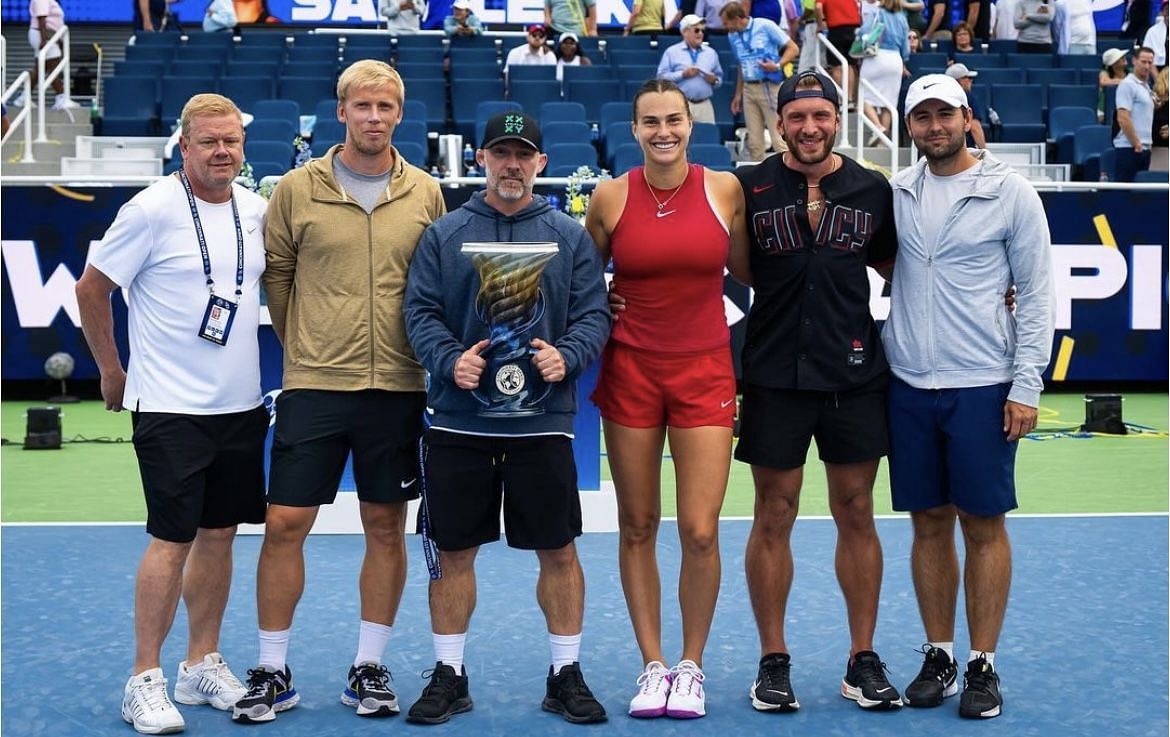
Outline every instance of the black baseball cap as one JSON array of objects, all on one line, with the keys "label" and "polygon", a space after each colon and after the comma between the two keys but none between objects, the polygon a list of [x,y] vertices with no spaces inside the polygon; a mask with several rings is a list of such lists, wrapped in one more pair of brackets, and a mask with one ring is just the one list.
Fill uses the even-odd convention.
[{"label": "black baseball cap", "polygon": [[480,148],[486,149],[498,142],[511,139],[523,142],[533,147],[537,152],[541,152],[542,136],[538,122],[530,116],[518,110],[514,110],[498,114],[487,121],[484,131],[484,136]]},{"label": "black baseball cap", "polygon": [[[787,103],[798,99],[811,98],[820,98],[829,101],[834,107],[839,109],[840,103],[838,92],[834,82],[828,77],[811,70],[807,70],[787,79],[781,86],[778,95],[777,112],[781,111]],[[815,87],[798,86],[801,81],[811,77],[820,84]]]}]

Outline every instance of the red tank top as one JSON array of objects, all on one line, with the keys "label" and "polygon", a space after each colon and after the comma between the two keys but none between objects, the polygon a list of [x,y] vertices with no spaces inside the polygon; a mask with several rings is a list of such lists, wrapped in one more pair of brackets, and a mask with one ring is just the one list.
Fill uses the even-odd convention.
[{"label": "red tank top", "polygon": [[[682,187],[673,197],[671,191],[650,191],[641,166],[628,172],[628,193],[624,209],[610,239],[614,270],[614,289],[626,299],[626,309],[614,325],[611,338],[629,346],[657,351],[677,353],[713,350],[729,344],[730,335],[723,308],[724,269],[730,246],[729,230],[713,210],[707,196],[704,167],[691,163]],[[661,210],[656,202],[665,203]]]}]

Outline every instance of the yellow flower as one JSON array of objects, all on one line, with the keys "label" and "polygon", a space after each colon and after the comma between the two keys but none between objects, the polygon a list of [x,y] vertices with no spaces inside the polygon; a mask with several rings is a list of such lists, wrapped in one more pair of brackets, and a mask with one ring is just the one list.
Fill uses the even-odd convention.
[{"label": "yellow flower", "polygon": [[585,214],[586,206],[586,200],[584,195],[575,195],[570,202],[570,214],[577,215]]}]

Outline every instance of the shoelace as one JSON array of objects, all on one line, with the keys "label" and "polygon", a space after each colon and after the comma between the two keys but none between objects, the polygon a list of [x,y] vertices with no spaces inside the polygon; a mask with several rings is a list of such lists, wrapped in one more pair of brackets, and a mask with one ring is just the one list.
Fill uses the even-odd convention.
[{"label": "shoelace", "polygon": [[884,674],[887,669],[885,663],[875,658],[866,658],[854,662],[858,672],[859,682],[868,682],[883,687],[888,684],[888,680]]},{"label": "shoelace", "polygon": [[567,676],[568,683],[563,686],[567,691],[576,694],[586,696],[592,696],[591,692],[585,683],[582,672],[574,667],[571,671],[567,665],[560,673]]},{"label": "shoelace", "polygon": [[695,666],[691,664],[680,664],[671,669],[672,677],[672,688],[674,692],[688,695],[692,695],[700,690],[705,677],[703,673]]},{"label": "shoelace", "polygon": [[367,665],[358,669],[356,674],[360,682],[362,688],[368,691],[387,691],[389,688],[389,682],[391,675],[386,666],[382,665],[377,666]]},{"label": "shoelace", "polygon": [[640,674],[637,680],[637,684],[640,688],[640,694],[651,694],[659,692],[670,671],[663,667],[658,667],[647,670]]},{"label": "shoelace", "polygon": [[257,696],[265,693],[270,686],[271,682],[275,680],[277,674],[260,668],[248,670],[247,697]]},{"label": "shoelace", "polygon": [[213,669],[214,675],[214,679],[221,684],[222,688],[229,691],[236,691],[244,689],[244,684],[240,682],[224,661],[220,661],[215,664]]},{"label": "shoelace", "polygon": [[434,668],[425,671],[421,673],[421,677],[429,680],[428,684],[424,687],[423,696],[429,696],[433,693],[453,689],[459,675],[452,668],[450,671],[451,675],[448,675],[447,670],[442,670]]},{"label": "shoelace", "polygon": [[[920,649],[914,650],[925,656],[922,672],[924,676],[941,681],[945,680],[945,675],[951,664],[950,656],[945,656],[945,651],[939,651],[943,653],[944,658],[929,657],[933,649],[929,644],[924,644]],[[941,661],[945,658],[946,662],[944,666]]]},{"label": "shoelace", "polygon": [[787,690],[787,677],[788,665],[779,658],[774,657],[772,658],[767,658],[761,663],[762,679],[762,685],[769,690]]},{"label": "shoelace", "polygon": [[993,671],[983,658],[977,658],[973,663],[979,664],[975,672],[969,667],[965,677],[965,687],[969,690],[976,690],[984,692],[990,692],[992,683],[995,677]]},{"label": "shoelace", "polygon": [[150,711],[158,711],[169,707],[173,708],[168,696],[166,687],[167,683],[165,679],[161,679],[156,681],[152,681],[142,686],[140,692],[143,700]]}]

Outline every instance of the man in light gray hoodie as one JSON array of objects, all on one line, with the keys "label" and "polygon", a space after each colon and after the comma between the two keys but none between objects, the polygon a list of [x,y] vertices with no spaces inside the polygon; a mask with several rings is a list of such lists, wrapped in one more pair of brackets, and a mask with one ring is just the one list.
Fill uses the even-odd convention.
[{"label": "man in light gray hoodie", "polygon": [[[958,691],[953,632],[960,574],[954,536],[955,519],[960,521],[966,551],[965,588],[970,646],[959,715],[976,719],[998,716],[1003,702],[993,661],[1010,589],[1011,553],[1004,515],[1016,507],[1014,464],[1018,440],[1035,427],[1043,372],[1049,361],[1053,333],[1054,309],[1049,232],[1041,200],[1025,178],[984,151],[965,148],[964,137],[971,124],[970,106],[960,84],[945,74],[922,76],[909,87],[906,100],[906,125],[924,159],[891,181],[899,244],[891,297],[891,311],[881,336],[893,376],[889,391],[890,470],[894,509],[909,511],[913,522],[912,573],[927,640],[921,672],[905,691],[906,706],[933,707]],[[1013,284],[1017,290],[1015,315],[1005,305],[1004,294]]]}]

